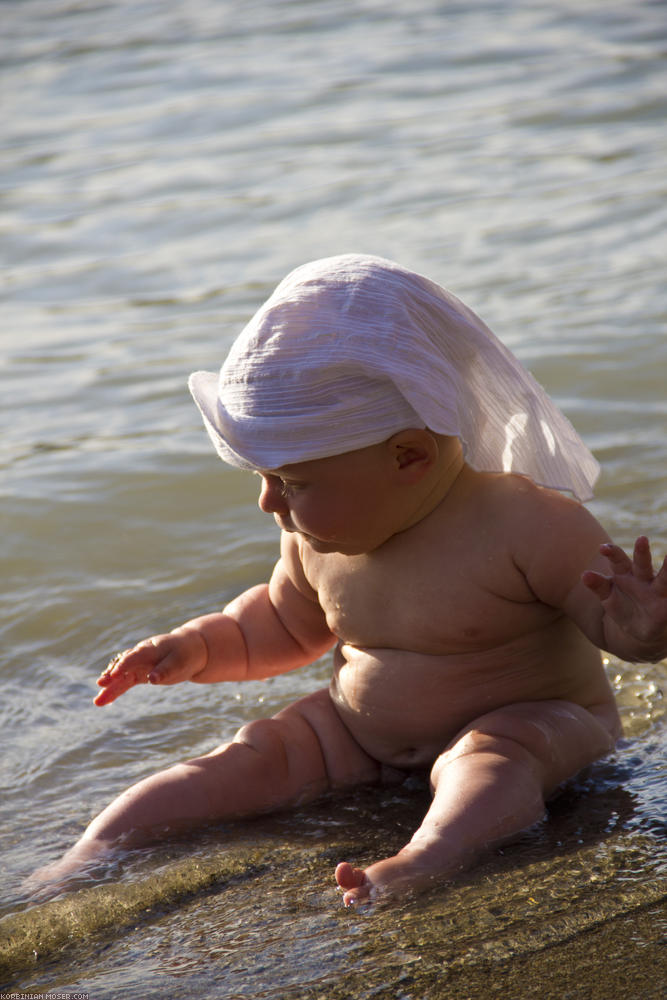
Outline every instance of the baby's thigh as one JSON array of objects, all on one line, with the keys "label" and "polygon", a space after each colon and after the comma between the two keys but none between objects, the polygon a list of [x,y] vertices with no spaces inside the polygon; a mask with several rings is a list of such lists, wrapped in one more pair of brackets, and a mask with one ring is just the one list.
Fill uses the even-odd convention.
[{"label": "baby's thigh", "polygon": [[534,772],[546,795],[555,790],[558,785],[613,748],[616,736],[602,716],[575,703],[562,700],[542,701],[510,704],[479,717],[463,729],[452,741],[434,767],[433,780],[437,780],[439,766],[446,761],[472,753],[498,753],[526,766]]},{"label": "baby's thigh", "polygon": [[[292,704],[273,717],[274,721],[285,727],[287,736],[292,733],[302,750],[306,749],[317,761],[313,760],[323,771],[331,789],[380,781],[383,776],[383,769],[379,762],[368,755],[354,738],[340,718],[327,689],[322,689]],[[304,744],[304,733],[307,737]]]}]

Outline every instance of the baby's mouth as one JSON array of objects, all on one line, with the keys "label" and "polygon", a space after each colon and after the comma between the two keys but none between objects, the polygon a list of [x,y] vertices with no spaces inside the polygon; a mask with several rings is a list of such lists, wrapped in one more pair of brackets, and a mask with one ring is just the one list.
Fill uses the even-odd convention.
[{"label": "baby's mouth", "polygon": [[274,513],[274,518],[276,523],[281,530],[290,533],[297,533],[305,541],[310,544],[317,550],[327,550],[331,549],[334,543],[325,541],[307,533],[296,527],[289,517],[284,517]]},{"label": "baby's mouth", "polygon": [[274,519],[279,528],[283,531],[291,533],[295,532],[298,530],[293,524],[289,518],[282,517],[274,513]]}]

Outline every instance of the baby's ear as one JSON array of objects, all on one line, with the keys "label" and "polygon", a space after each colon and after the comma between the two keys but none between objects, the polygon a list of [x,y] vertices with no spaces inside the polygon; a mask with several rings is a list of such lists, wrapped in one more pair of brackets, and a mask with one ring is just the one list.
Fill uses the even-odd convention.
[{"label": "baby's ear", "polygon": [[438,454],[437,444],[431,432],[425,429],[414,428],[401,431],[392,436],[387,442],[394,467],[404,481],[417,482],[436,462]]}]

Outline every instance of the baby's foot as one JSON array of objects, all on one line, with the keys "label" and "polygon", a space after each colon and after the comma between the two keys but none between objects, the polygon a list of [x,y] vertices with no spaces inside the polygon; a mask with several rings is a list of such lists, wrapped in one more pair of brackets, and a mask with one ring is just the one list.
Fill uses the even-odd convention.
[{"label": "baby's foot", "polygon": [[76,844],[59,860],[37,869],[22,882],[21,890],[36,902],[45,902],[67,890],[91,883],[94,879],[95,874],[111,854],[110,850],[93,852]]},{"label": "baby's foot", "polygon": [[342,862],[336,867],[335,876],[339,887],[343,890],[343,902],[346,908],[366,901],[373,902],[381,896],[399,894],[407,891],[425,888],[438,875],[443,874],[442,863],[421,852],[411,852],[405,848],[396,855],[373,864],[366,869],[357,868],[346,862]]},{"label": "baby's foot", "polygon": [[22,881],[21,890],[32,902],[46,902],[59,895],[70,887],[76,873],[70,869],[60,867],[56,865],[49,865],[35,871]]},{"label": "baby's foot", "polygon": [[370,898],[374,887],[367,878],[364,870],[353,866],[347,862],[340,862],[336,868],[335,873],[336,882],[343,891],[343,902],[346,907]]}]

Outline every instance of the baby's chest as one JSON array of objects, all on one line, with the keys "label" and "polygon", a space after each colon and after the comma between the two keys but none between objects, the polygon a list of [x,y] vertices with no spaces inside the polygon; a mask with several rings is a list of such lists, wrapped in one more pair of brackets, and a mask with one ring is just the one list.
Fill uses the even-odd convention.
[{"label": "baby's chest", "polygon": [[491,590],[473,571],[448,572],[445,566],[436,572],[426,559],[420,564],[406,564],[392,572],[388,566],[338,564],[327,567],[319,576],[316,588],[331,631],[345,642],[364,647],[407,648],[429,652],[444,652],[504,642],[530,627],[528,620],[534,612],[534,602],[525,603],[510,601]]}]

